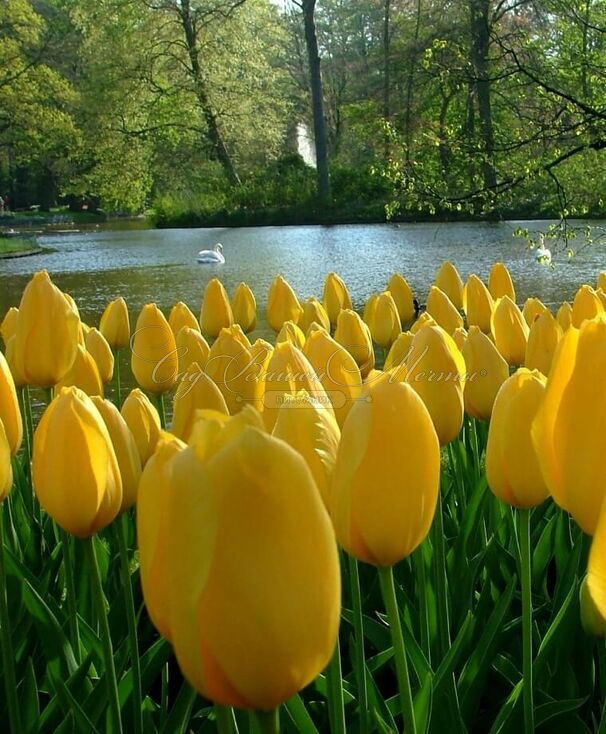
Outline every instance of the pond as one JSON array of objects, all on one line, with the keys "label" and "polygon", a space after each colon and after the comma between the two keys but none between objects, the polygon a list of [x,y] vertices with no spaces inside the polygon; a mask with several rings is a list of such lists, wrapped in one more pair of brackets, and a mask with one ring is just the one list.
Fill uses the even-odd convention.
[{"label": "pond", "polygon": [[[564,255],[554,257],[555,269],[539,265],[525,243],[512,235],[518,225],[536,231],[547,228],[547,222],[510,222],[494,224],[476,223],[313,226],[213,229],[133,230],[101,228],[70,234],[40,236],[40,244],[53,250],[38,256],[0,261],[0,319],[10,305],[18,305],[22,289],[33,272],[46,267],[57,284],[77,300],[83,319],[96,326],[107,301],[122,295],[128,301],[132,322],[145,302],[155,302],[167,313],[175,302],[182,299],[198,315],[205,285],[211,277],[218,276],[231,294],[239,281],[246,281],[255,291],[259,307],[259,327],[254,336],[272,337],[264,318],[268,287],[275,274],[282,273],[303,299],[313,294],[321,297],[324,275],[333,269],[345,279],[358,310],[373,291],[382,290],[393,271],[404,273],[422,304],[440,263],[447,258],[454,262],[464,278],[473,271],[485,279],[494,260],[503,260],[511,270],[520,303],[529,295],[537,295],[553,308],[571,297],[582,282],[594,284],[597,273],[606,267],[605,245],[589,247],[568,263]],[[198,251],[218,242],[222,242],[227,263],[218,266],[198,265],[195,258]]]}]

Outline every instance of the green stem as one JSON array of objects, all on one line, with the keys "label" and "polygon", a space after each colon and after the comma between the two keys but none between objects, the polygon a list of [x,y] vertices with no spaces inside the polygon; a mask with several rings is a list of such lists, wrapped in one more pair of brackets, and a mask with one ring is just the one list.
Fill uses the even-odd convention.
[{"label": "green stem", "polygon": [[390,628],[395,659],[401,707],[404,721],[404,733],[409,734],[416,734],[416,724],[414,714],[413,701],[404,641],[394,586],[393,567],[378,567],[381,590]]},{"label": "green stem", "polygon": [[230,734],[237,733],[238,729],[233,709],[231,707],[215,705],[215,710],[218,734]]},{"label": "green stem", "polygon": [[328,701],[332,734],[346,734],[344,707],[344,697],[343,692],[340,647],[338,636],[333,656],[326,671],[326,677]]},{"label": "green stem", "polygon": [[128,519],[125,513],[113,524],[119,552],[120,566],[126,611],[133,682],[134,734],[142,734],[143,730],[142,709],[142,692],[141,673],[137,632],[137,625],[129,562],[126,538],[126,534]]},{"label": "green stem", "polygon": [[90,569],[93,600],[100,627],[100,635],[105,661],[105,673],[112,726],[112,734],[122,734],[122,726],[117,681],[114,663],[113,648],[110,633],[105,599],[94,545],[94,535],[83,541]]},{"label": "green stem", "polygon": [[268,712],[255,711],[254,715],[260,734],[280,734],[279,713],[279,707],[273,710]]},{"label": "green stem", "polygon": [[18,402],[24,426],[24,456],[27,468],[29,464],[31,457],[32,427],[28,417],[28,412],[26,406],[26,388],[20,388],[18,391]]},{"label": "green stem", "polygon": [[120,350],[116,349],[114,352],[114,368],[116,387],[116,404],[119,410],[122,404],[121,393],[121,383],[120,360]]},{"label": "green stem", "polygon": [[165,411],[163,394],[158,394],[153,396],[155,404],[159,414],[161,426],[164,431],[166,428],[166,418]]},{"label": "green stem", "polygon": [[368,703],[366,673],[362,608],[358,563],[354,557],[348,556],[350,588],[352,601],[355,640],[353,665],[357,684],[360,727],[359,728],[360,734],[367,734],[368,728]]},{"label": "green stem", "polygon": [[523,697],[525,734],[533,734],[534,730],[533,679],[532,634],[532,618],[531,575],[530,536],[530,510],[519,510],[520,552],[520,564],[522,599],[523,645]]},{"label": "green stem", "polygon": [[8,703],[9,723],[12,734],[21,734],[22,730],[19,705],[17,697],[17,691],[15,669],[15,661],[12,644],[7,593],[7,583],[4,552],[3,506],[0,502],[0,638],[2,650],[3,666],[6,697]]},{"label": "green stem", "polygon": [[421,630],[421,647],[428,661],[431,662],[430,628],[429,615],[429,610],[427,598],[427,586],[425,562],[423,551],[423,547],[421,544],[412,555],[413,566],[415,574],[416,586],[419,596],[419,611]]},{"label": "green stem", "polygon": [[435,544],[435,575],[438,617],[439,659],[443,659],[450,647],[450,628],[447,589],[446,558],[443,519],[442,488],[440,487],[435,515],[433,537]]},{"label": "green stem", "polygon": [[66,594],[70,639],[76,661],[80,662],[80,646],[79,631],[77,617],[77,602],[74,577],[74,560],[72,554],[71,541],[71,537],[65,530],[61,529],[60,533],[62,545],[64,570],[66,585]]}]

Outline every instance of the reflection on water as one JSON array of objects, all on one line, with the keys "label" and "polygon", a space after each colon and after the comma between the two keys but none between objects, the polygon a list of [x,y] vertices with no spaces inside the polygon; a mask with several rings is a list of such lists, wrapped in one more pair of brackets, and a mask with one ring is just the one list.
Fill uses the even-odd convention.
[{"label": "reflection on water", "polygon": [[[594,283],[597,273],[606,266],[604,245],[589,248],[568,264],[563,255],[554,270],[538,265],[522,241],[513,237],[513,230],[520,225],[536,230],[547,228],[545,222],[491,224],[428,224],[272,227],[265,228],[104,231],[81,232],[70,235],[40,237],[40,243],[55,250],[36,257],[0,261],[0,319],[10,305],[17,305],[24,285],[35,270],[47,268],[58,286],[74,295],[84,319],[95,326],[107,301],[123,295],[129,304],[132,322],[145,302],[155,301],[166,313],[175,302],[182,299],[198,314],[204,288],[209,279],[218,275],[231,294],[239,281],[246,281],[255,292],[260,310],[259,327],[255,336],[272,336],[263,317],[268,287],[276,273],[283,273],[302,298],[314,294],[321,297],[324,275],[331,270],[338,272],[349,286],[356,308],[360,308],[370,293],[384,288],[391,272],[402,271],[423,303],[437,268],[444,259],[453,260],[464,278],[473,271],[485,279],[493,262],[500,259],[509,265],[521,303],[528,295],[536,295],[552,306],[572,297],[580,282]],[[197,265],[195,257],[199,250],[211,247],[217,242],[222,242],[227,264],[219,266]]]}]

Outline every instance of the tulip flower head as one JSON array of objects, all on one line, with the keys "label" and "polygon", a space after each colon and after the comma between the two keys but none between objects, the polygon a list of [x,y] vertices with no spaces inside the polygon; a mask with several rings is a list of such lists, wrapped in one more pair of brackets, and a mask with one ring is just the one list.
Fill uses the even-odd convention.
[{"label": "tulip flower head", "polygon": [[156,395],[169,391],[176,383],[178,372],[178,359],[175,339],[172,331],[165,317],[155,304],[146,304],[141,311],[138,318],[132,341],[131,368],[134,376],[140,386],[147,391]]},{"label": "tulip flower head", "polygon": [[550,370],[554,354],[558,344],[562,336],[562,330],[557,321],[551,314],[546,312],[538,316],[530,327],[526,351],[525,362],[525,366],[529,369],[536,369],[547,376]]},{"label": "tulip flower head", "polygon": [[528,325],[518,307],[507,295],[496,300],[491,319],[491,329],[495,344],[499,352],[510,365],[517,366],[524,364],[529,331]]},{"label": "tulip flower head", "polygon": [[2,353],[0,353],[0,421],[2,422],[10,450],[11,456],[16,456],[21,446],[23,435],[23,423],[16,391],[14,380],[7,361]]},{"label": "tulip flower head", "polygon": [[130,338],[130,321],[126,301],[122,297],[110,302],[105,309],[100,321],[99,329],[113,350],[123,349],[129,346]]},{"label": "tulip flower head", "polygon": [[187,442],[191,434],[196,418],[196,411],[204,409],[209,409],[228,415],[229,411],[225,400],[219,388],[209,376],[203,372],[196,363],[192,363],[182,377],[175,396],[173,412],[172,433],[179,438]]},{"label": "tulip flower head", "polygon": [[275,332],[279,332],[285,321],[292,321],[297,324],[301,315],[303,310],[294,291],[288,282],[279,274],[273,281],[269,289],[267,309],[267,319],[270,326]]},{"label": "tulip flower head", "polygon": [[370,329],[371,335],[375,343],[384,348],[389,348],[401,332],[401,326],[399,313],[392,295],[389,291],[385,291],[377,295],[367,322]]},{"label": "tulip flower head", "polygon": [[463,319],[454,305],[445,293],[435,286],[431,286],[427,301],[427,311],[437,324],[443,328],[446,332],[452,336],[457,329],[463,327]]},{"label": "tulip flower head", "polygon": [[558,310],[556,316],[556,318],[563,332],[564,332],[571,326],[572,322],[572,306],[568,301],[564,301]]},{"label": "tulip flower head", "polygon": [[330,321],[327,313],[321,302],[313,296],[302,303],[303,312],[299,320],[299,325],[303,332],[307,333],[312,324],[315,323],[330,333]]},{"label": "tulip flower head", "polygon": [[213,340],[218,336],[222,329],[231,326],[234,322],[234,318],[231,305],[223,284],[217,278],[213,278],[208,283],[205,289],[200,316],[200,322],[202,333]]},{"label": "tulip flower head", "polygon": [[332,325],[336,325],[340,312],[345,309],[352,309],[352,301],[347,288],[343,280],[335,273],[332,272],[326,276],[323,292],[323,304],[326,312]]},{"label": "tulip flower head", "polygon": [[0,417],[0,504],[8,496],[13,484],[13,476],[11,460],[11,450],[4,426]]},{"label": "tulip flower head", "polygon": [[168,322],[175,338],[176,339],[180,330],[184,327],[188,327],[195,330],[199,331],[200,329],[197,319],[187,305],[183,302],[179,301],[172,308],[169,315]]},{"label": "tulip flower head", "polygon": [[466,283],[463,294],[463,308],[466,314],[468,327],[475,325],[479,327],[484,333],[490,333],[491,327],[491,315],[493,310],[494,302],[493,298],[482,280],[476,274],[471,274]]},{"label": "tulip flower head", "polygon": [[18,315],[19,311],[16,307],[11,307],[5,315],[0,326],[0,334],[6,347],[10,338],[15,335],[17,326]]},{"label": "tulip flower head", "polygon": [[506,295],[515,303],[516,299],[515,289],[513,283],[510,273],[506,265],[501,262],[495,262],[491,269],[488,281],[488,288],[491,295],[495,300]]},{"label": "tulip flower head", "polygon": [[591,286],[585,284],[580,287],[575,295],[572,307],[572,325],[579,329],[584,320],[589,320],[600,314],[604,313],[604,308],[600,299],[596,292]]},{"label": "tulip flower head", "polygon": [[449,261],[444,261],[440,267],[435,277],[434,285],[446,294],[457,310],[462,309],[464,304],[464,286],[460,275],[453,263]]},{"label": "tulip flower head", "polygon": [[154,451],[161,434],[161,427],[160,418],[157,410],[144,393],[136,387],[127,397],[122,406],[121,413],[132,433],[138,450],[142,466],[144,466]]},{"label": "tulip flower head", "polygon": [[187,327],[183,327],[176,336],[176,343],[179,374],[182,375],[192,363],[196,363],[204,370],[210,353],[210,348],[207,342],[198,329]]},{"label": "tulip flower head", "polygon": [[462,353],[466,367],[466,378],[464,388],[464,402],[465,410],[470,416],[479,420],[490,421],[496,396],[501,386],[509,378],[509,366],[489,337],[482,332],[478,327],[472,326],[469,331],[467,339],[462,349]]},{"label": "tulip flower head", "polygon": [[348,309],[344,309],[339,315],[335,332],[334,339],[344,347],[353,357],[360,369],[362,375],[364,378],[374,366],[374,352],[372,344],[372,339],[369,328],[355,311]]},{"label": "tulip flower head", "polygon": [[527,324],[530,327],[536,318],[542,313],[550,311],[539,298],[531,297],[525,301],[522,311],[522,313]]},{"label": "tulip flower head", "polygon": [[101,380],[103,384],[107,384],[112,380],[114,369],[114,357],[110,345],[100,331],[95,328],[90,328],[85,337],[85,347],[87,352],[91,355],[94,360]]},{"label": "tulip flower head", "polygon": [[256,300],[253,292],[249,286],[245,283],[241,281],[236,287],[231,304],[234,322],[240,326],[245,334],[252,332],[256,326]]},{"label": "tulip flower head", "polygon": [[389,280],[387,286],[387,290],[391,293],[397,308],[402,326],[411,324],[415,317],[415,308],[413,291],[405,278],[399,273],[394,273]]}]

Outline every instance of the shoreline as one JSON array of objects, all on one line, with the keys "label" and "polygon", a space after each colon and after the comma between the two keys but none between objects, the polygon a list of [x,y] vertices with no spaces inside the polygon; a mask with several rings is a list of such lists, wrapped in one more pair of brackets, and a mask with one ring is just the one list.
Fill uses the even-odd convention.
[{"label": "shoreline", "polygon": [[39,247],[26,250],[17,250],[9,252],[0,253],[0,260],[8,259],[12,259],[37,255],[42,254],[48,251],[47,248]]}]

